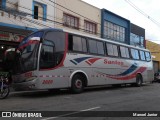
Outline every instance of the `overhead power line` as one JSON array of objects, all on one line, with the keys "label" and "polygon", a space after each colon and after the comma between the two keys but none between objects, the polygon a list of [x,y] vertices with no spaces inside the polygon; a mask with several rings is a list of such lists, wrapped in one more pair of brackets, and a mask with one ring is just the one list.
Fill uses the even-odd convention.
[{"label": "overhead power line", "polygon": [[[48,22],[52,22],[61,26],[63,26],[64,23],[62,22],[58,22],[60,21],[53,20],[46,18],[47,23]],[[50,26],[45,25],[47,24],[42,23],[38,23],[38,21],[29,20],[29,19],[26,21],[37,24],[41,26],[44,25],[46,27],[52,27]],[[12,8],[8,7],[6,7],[10,9],[11,10],[5,12],[10,12],[17,15],[17,16],[21,16],[22,18],[26,20],[28,18],[26,18],[20,14],[19,14],[16,12],[12,11]],[[19,12],[21,12],[32,17],[36,15],[34,15],[29,13],[24,12],[26,11],[19,10]],[[63,10],[56,7],[50,4],[45,2],[46,1],[40,0],[42,1],[48,5],[50,5],[58,9],[63,12],[65,12]],[[30,9],[23,6],[18,5],[20,6],[19,7],[26,9],[33,12],[34,11]],[[79,28],[77,29],[84,31],[85,31],[85,29],[81,27],[84,27],[79,25]],[[100,31],[97,31],[96,35],[97,33],[97,35],[101,35]],[[60,19],[54,16],[49,15],[49,16],[54,18],[58,19]],[[14,5],[14,3],[6,1],[10,4],[13,5]],[[37,16],[42,19],[44,18],[42,17],[41,17]],[[62,18],[61,20],[63,20]]]},{"label": "overhead power line", "polygon": [[[43,26],[48,27],[52,27],[50,26],[49,26],[43,23],[37,22],[39,21],[34,21],[30,19],[29,19],[22,15],[17,13],[18,12],[11,11],[7,11],[5,12],[10,12],[10,13],[18,16],[22,18],[22,19],[31,23],[33,23],[40,26],[45,27]],[[63,22],[59,22],[54,20],[48,19],[46,17],[46,21],[57,24],[63,26],[64,23]],[[26,13],[28,15],[32,17],[36,15],[34,15],[29,13]],[[86,30],[82,28],[81,28],[78,29],[84,31]],[[21,11],[20,11],[19,9],[19,12],[21,12],[25,13],[26,12],[21,10]],[[102,34],[97,32],[97,33],[95,34],[100,35]],[[0,8],[0,10],[6,11],[5,10]],[[42,19],[44,18],[42,17],[41,17],[37,16]],[[34,27],[36,26],[30,25]],[[8,8],[9,8],[9,7],[8,6]],[[29,9],[28,8],[28,10],[29,10]],[[32,10],[31,9],[31,11],[32,11]],[[13,23],[14,23],[14,22],[13,21]]]},{"label": "overhead power line", "polygon": [[[153,22],[159,26],[160,26],[160,23],[156,21],[144,12],[137,7],[131,2],[129,1],[131,0],[125,0],[125,1],[138,11]],[[73,11],[74,10],[70,10],[70,9],[63,6],[57,3],[52,1],[53,0],[47,0],[57,5],[57,6],[61,6],[60,7],[76,14],[86,19],[94,22],[100,25],[102,24],[100,23],[98,23],[94,21],[89,18],[86,17],[78,13]],[[23,17],[22,18],[29,22],[34,23],[41,26],[49,27],[51,26],[46,26],[48,25],[42,23],[38,23],[37,21],[30,20],[21,15],[17,15],[19,14],[16,15]],[[55,20],[47,19],[46,20],[46,21],[55,23],[56,24],[63,26],[63,22],[59,22]],[[62,11],[63,12],[65,11],[51,4],[44,2],[48,5],[50,5]],[[26,9],[30,11],[34,11],[30,9],[23,6],[18,5],[20,6],[19,7]],[[35,15],[28,13],[26,14],[33,17]],[[49,16],[54,18],[58,19],[60,19],[54,16],[49,15]],[[103,34],[97,31],[97,36],[99,33],[99,35]],[[81,28],[78,29],[81,30],[85,31],[85,29]],[[19,11],[25,13],[27,12],[24,11]],[[12,2],[8,2],[7,0],[8,3],[13,4]],[[80,26],[78,27],[82,27],[84,26]],[[41,1],[45,2],[43,0]],[[154,40],[157,41],[159,40]],[[42,17],[41,19],[43,19]],[[153,39],[152,41],[154,41]]]},{"label": "overhead power line", "polygon": [[127,3],[140,13],[150,20],[155,24],[160,27],[160,23],[147,14],[139,8],[129,0],[125,0]]}]

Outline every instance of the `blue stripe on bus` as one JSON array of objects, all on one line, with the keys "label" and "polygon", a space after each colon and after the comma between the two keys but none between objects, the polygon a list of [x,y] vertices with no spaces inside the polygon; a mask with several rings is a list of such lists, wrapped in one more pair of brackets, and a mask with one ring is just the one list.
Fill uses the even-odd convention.
[{"label": "blue stripe on bus", "polygon": [[134,71],[137,67],[136,63],[135,65],[134,63],[129,69],[124,72],[120,74],[117,75],[119,76],[126,75]]},{"label": "blue stripe on bus", "polygon": [[[74,59],[74,62],[75,60],[78,64],[79,63],[87,59],[91,58],[93,57],[81,57],[83,58],[78,58]],[[72,60],[72,61],[73,61],[73,60]]]},{"label": "blue stripe on bus", "polygon": [[71,60],[70,60],[73,64],[77,65],[77,63],[75,61]]}]

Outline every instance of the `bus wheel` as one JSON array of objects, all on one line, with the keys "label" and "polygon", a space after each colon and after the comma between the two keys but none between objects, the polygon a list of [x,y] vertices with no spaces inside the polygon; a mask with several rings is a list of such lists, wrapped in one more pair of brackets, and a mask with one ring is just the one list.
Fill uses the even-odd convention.
[{"label": "bus wheel", "polygon": [[71,90],[72,92],[77,94],[83,92],[84,88],[84,86],[83,77],[78,74],[74,76],[72,80]]},{"label": "bus wheel", "polygon": [[142,86],[142,79],[141,75],[137,74],[136,79],[136,86],[138,87]]}]

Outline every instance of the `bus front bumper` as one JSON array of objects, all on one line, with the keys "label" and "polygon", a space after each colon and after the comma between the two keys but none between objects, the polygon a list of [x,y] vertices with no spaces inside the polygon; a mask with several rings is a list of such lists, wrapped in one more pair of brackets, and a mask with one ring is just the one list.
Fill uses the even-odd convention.
[{"label": "bus front bumper", "polygon": [[37,89],[36,84],[36,79],[33,79],[35,80],[25,82],[17,83],[13,83],[13,89],[15,89],[17,91],[23,91],[32,90],[36,90]]}]

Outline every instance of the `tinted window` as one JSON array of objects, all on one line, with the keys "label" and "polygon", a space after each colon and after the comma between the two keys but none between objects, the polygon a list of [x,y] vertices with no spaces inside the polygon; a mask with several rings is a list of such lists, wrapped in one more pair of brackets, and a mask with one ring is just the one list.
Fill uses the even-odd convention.
[{"label": "tinted window", "polygon": [[54,32],[47,32],[46,36],[45,34],[45,39],[48,40],[53,41],[55,45],[55,52],[57,52],[64,51],[65,47],[65,33],[61,32],[57,32],[53,31]]},{"label": "tinted window", "polygon": [[82,50],[83,52],[87,52],[87,48],[86,39],[84,38],[82,38]]},{"label": "tinted window", "polygon": [[106,43],[107,49],[107,54],[111,56],[118,56],[118,47],[117,46],[112,44]]},{"label": "tinted window", "polygon": [[139,55],[138,50],[134,49],[131,49],[131,55],[133,59],[139,59]]},{"label": "tinted window", "polygon": [[103,42],[97,42],[97,46],[98,54],[104,55],[104,47]]},{"label": "tinted window", "polygon": [[97,54],[97,48],[96,41],[92,40],[89,40],[89,49],[90,53],[92,53]]},{"label": "tinted window", "polygon": [[82,44],[81,37],[73,36],[73,50],[76,51],[82,51]]},{"label": "tinted window", "polygon": [[73,37],[73,51],[87,52],[86,39],[80,37],[74,36]]},{"label": "tinted window", "polygon": [[40,66],[40,68],[49,68],[55,66],[54,52],[55,46],[53,41],[48,40],[44,40],[43,43],[41,50]]},{"label": "tinted window", "polygon": [[144,51],[140,51],[140,56],[141,60],[145,60],[145,55]]},{"label": "tinted window", "polygon": [[41,50],[40,63],[40,69],[51,68],[55,67],[60,64],[60,63],[62,60],[64,55],[65,45],[65,33],[61,32],[50,31],[52,32],[47,32],[45,36],[43,41]]},{"label": "tinted window", "polygon": [[102,55],[104,55],[104,47],[103,42],[101,42],[93,40],[89,40],[89,49],[90,53]]},{"label": "tinted window", "polygon": [[85,42],[87,42],[85,38],[80,37],[71,35],[69,35],[69,44],[68,49],[71,51],[83,52],[87,52],[87,43]]},{"label": "tinted window", "polygon": [[125,47],[120,46],[120,49],[121,57],[126,58],[130,58],[129,55],[129,49]]},{"label": "tinted window", "polygon": [[149,52],[145,52],[146,60],[149,61],[151,60],[151,57]]}]

